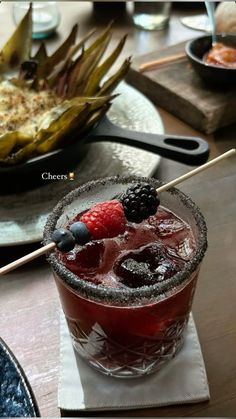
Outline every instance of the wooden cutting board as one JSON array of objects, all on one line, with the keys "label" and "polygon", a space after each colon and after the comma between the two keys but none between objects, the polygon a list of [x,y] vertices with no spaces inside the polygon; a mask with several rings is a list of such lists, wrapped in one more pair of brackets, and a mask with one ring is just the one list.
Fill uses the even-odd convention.
[{"label": "wooden cutting board", "polygon": [[143,63],[151,61],[184,51],[185,42],[156,52],[135,58],[126,79],[128,83],[132,85],[141,91],[151,99],[154,103],[163,108],[195,128],[206,133],[211,133],[222,127],[236,122],[236,87],[232,88],[224,89],[211,88],[205,85],[194,71],[187,57],[177,62],[166,64],[154,70],[142,73],[139,70],[139,65]]}]

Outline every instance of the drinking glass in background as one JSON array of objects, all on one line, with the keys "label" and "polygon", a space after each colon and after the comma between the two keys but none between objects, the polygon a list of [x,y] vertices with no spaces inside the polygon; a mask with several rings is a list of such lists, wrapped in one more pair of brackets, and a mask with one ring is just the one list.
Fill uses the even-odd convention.
[{"label": "drinking glass in background", "polygon": [[155,1],[153,2],[133,2],[133,11],[132,18],[135,25],[140,28],[146,30],[160,30],[165,29],[168,25],[170,17],[172,2],[163,2]]},{"label": "drinking glass in background", "polygon": [[[38,39],[48,37],[54,33],[56,29],[60,22],[60,13],[58,7],[57,2],[32,2],[33,8],[33,31],[32,36],[34,39]],[[14,2],[13,7],[13,18],[16,25],[17,25],[26,13],[29,7],[30,2]]]}]

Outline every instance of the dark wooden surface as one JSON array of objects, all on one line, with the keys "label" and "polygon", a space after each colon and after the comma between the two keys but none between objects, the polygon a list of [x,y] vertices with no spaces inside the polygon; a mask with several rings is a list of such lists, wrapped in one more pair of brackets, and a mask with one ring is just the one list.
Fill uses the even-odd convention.
[{"label": "dark wooden surface", "polygon": [[128,82],[148,96],[155,104],[162,107],[197,129],[206,133],[210,133],[214,132],[218,129],[236,122],[236,90],[233,86],[212,88],[202,81],[196,74],[187,57],[178,61],[166,64],[150,71],[142,72],[139,71],[139,66],[143,63],[154,61],[161,58],[166,57],[180,53],[184,53],[185,49],[185,42],[164,49],[160,51],[155,51],[135,58],[127,77]]},{"label": "dark wooden surface", "polygon": [[[203,417],[236,416],[236,285],[235,279],[236,265],[236,203],[235,196],[236,174],[236,158],[234,157],[181,185],[181,189],[190,194],[200,207],[206,218],[209,232],[209,247],[202,267],[193,309],[209,380],[211,399],[209,403],[205,403],[128,411],[83,413],[79,416],[113,416],[194,417]],[[33,388],[43,417],[57,417],[61,415],[57,407],[57,391],[59,360],[59,300],[50,270],[42,258],[1,278],[0,283],[0,335],[12,349],[22,365]],[[168,30],[163,32],[143,32],[136,29],[131,25],[129,17],[121,19],[115,25],[115,39],[125,32],[129,33],[128,41],[123,55],[146,53],[166,45],[171,44],[199,35],[199,33],[186,29],[179,24],[178,16],[187,12],[182,8],[176,8]],[[77,21],[81,22],[81,34],[95,24],[91,3],[59,2],[62,15],[62,21],[58,36],[48,42],[51,48],[68,33],[70,27]],[[232,126],[208,137],[211,149],[211,159],[235,145],[235,137],[236,127]],[[199,135],[199,133],[173,116],[159,108],[167,132],[188,135]],[[163,159],[156,175],[166,181],[188,171],[189,167]],[[0,7],[0,43],[4,41],[12,31],[13,25],[10,14],[11,4],[3,3]],[[32,247],[22,247],[0,249],[1,265],[28,252]],[[97,19],[97,27],[104,27],[105,17]],[[63,412],[63,416],[71,416],[70,413]]]}]

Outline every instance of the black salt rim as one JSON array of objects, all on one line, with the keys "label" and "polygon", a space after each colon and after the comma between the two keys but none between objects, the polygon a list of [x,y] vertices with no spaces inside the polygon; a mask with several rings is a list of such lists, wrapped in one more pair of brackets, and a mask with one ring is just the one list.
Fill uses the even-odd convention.
[{"label": "black salt rim", "polygon": [[[166,294],[182,284],[189,278],[192,273],[196,271],[204,256],[207,246],[207,227],[203,216],[196,204],[187,195],[175,188],[170,188],[167,192],[178,197],[178,198],[191,212],[194,218],[199,231],[198,241],[198,245],[190,262],[188,262],[182,270],[172,277],[159,283],[134,289],[128,288],[117,289],[91,283],[80,278],[64,266],[55,252],[51,252],[47,257],[47,259],[56,274],[69,286],[80,293],[84,298],[100,302],[105,302],[109,304],[120,305],[130,304],[135,305],[146,299],[162,299]],[[56,227],[57,220],[63,213],[65,206],[72,203],[80,194],[95,188],[97,184],[106,186],[107,182],[126,184],[132,182],[149,182],[156,188],[164,183],[152,178],[136,177],[135,176],[123,177],[116,176],[89,182],[72,191],[63,198],[62,198],[49,216],[46,223],[44,231],[43,244],[47,244],[51,242],[51,236]]]}]

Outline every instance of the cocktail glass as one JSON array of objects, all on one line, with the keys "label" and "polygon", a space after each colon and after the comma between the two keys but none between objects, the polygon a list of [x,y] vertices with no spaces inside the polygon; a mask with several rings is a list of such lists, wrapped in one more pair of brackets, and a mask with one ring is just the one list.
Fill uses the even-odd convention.
[{"label": "cocktail glass", "polygon": [[[53,252],[48,255],[48,260],[53,270],[63,309],[68,325],[74,348],[87,362],[97,370],[107,375],[125,378],[139,377],[158,370],[164,364],[175,356],[181,348],[183,344],[201,262],[204,256],[207,246],[206,224],[200,211],[190,198],[175,188],[161,193],[161,205],[176,214],[190,226],[195,240],[196,246],[190,261],[186,263],[183,269],[170,278],[153,285],[136,288],[111,288],[83,280],[66,268],[57,253]],[[113,177],[88,183],[71,192],[60,201],[49,217],[44,232],[44,240],[45,244],[49,242],[54,229],[64,227],[79,213],[86,210],[96,203],[115,198],[125,191],[134,182],[149,182],[157,188],[161,183],[154,179],[150,179],[134,177]]]}]

